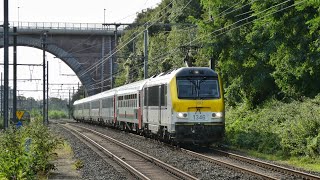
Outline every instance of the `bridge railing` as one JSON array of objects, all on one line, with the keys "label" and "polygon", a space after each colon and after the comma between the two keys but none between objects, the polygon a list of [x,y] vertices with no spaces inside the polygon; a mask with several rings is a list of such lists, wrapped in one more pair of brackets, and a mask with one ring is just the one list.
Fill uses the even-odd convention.
[{"label": "bridge railing", "polygon": [[[19,29],[49,29],[68,30],[111,30],[109,31],[115,30],[115,26],[113,25],[105,26],[101,23],[80,23],[60,22],[22,22],[12,21],[14,22],[9,22],[9,26],[12,27],[16,27]],[[123,30],[125,27],[125,25],[121,25],[123,26],[118,26],[117,30]],[[0,23],[3,24],[3,22]]]}]

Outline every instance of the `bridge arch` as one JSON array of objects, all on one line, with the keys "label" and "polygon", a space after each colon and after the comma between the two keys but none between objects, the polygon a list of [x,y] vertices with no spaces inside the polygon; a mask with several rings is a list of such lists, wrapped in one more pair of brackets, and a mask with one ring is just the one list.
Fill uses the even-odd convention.
[{"label": "bridge arch", "polygon": [[[46,51],[52,54],[60,59],[70,67],[78,77],[85,88],[85,89],[89,89],[92,85],[92,79],[93,79],[89,73],[82,75],[85,69],[79,62],[71,53],[67,52],[61,48],[54,44],[48,44],[46,47]],[[42,50],[42,43],[40,38],[23,37],[17,39],[17,46],[24,46],[36,48]],[[88,95],[92,95],[94,94],[90,92],[92,91],[87,91]],[[8,45],[13,46],[12,40]]]},{"label": "bridge arch", "polygon": [[[28,26],[21,26],[17,30],[17,46],[24,46],[42,49],[42,41],[41,37],[45,31],[47,34],[47,41],[46,51],[49,52],[60,59],[70,67],[79,79],[84,87],[86,94],[90,96],[107,89],[110,85],[111,81],[101,81],[108,79],[112,75],[111,65],[113,57],[109,57],[106,61],[100,62],[114,49],[116,36],[121,36],[124,30],[118,30],[107,28],[91,28],[92,25],[87,24],[87,26],[80,25],[81,28],[73,28],[65,27],[41,26],[32,27]],[[9,36],[9,46],[13,46],[13,40],[12,36]],[[0,36],[0,48],[3,48],[3,37]],[[90,72],[86,70],[94,64],[100,64],[94,68],[90,68]],[[8,33],[13,33],[11,28]]]},{"label": "bridge arch", "polygon": [[[61,48],[54,44],[48,44],[46,47],[46,52],[48,52],[59,58],[71,68],[77,76],[86,90],[90,89],[93,84],[93,78],[92,78],[90,73],[87,73],[83,74],[85,70],[85,69],[79,61],[70,53]],[[17,46],[25,46],[34,48],[42,50],[42,41],[40,38],[28,37],[22,37],[17,39]],[[92,91],[86,91],[89,96],[94,94],[94,92]],[[11,38],[10,37],[9,46],[13,46],[13,42]],[[1,37],[0,40],[4,41]],[[0,46],[1,48],[4,46]]]}]

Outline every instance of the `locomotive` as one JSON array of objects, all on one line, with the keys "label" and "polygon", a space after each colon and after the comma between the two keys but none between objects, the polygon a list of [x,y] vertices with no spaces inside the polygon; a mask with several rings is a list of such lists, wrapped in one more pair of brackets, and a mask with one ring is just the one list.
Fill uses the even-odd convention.
[{"label": "locomotive", "polygon": [[115,88],[74,102],[74,110],[73,115],[75,120],[83,122],[92,122],[110,126],[124,130],[159,139],[166,141],[180,143],[188,143],[208,145],[221,140],[224,136],[225,128],[225,111],[222,85],[220,77],[216,72],[209,68],[203,67],[183,67],[142,80]]}]

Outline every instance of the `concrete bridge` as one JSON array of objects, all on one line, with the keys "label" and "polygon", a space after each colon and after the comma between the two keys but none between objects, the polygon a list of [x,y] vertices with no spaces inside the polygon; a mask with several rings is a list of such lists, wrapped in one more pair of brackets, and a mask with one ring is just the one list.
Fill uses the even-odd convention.
[{"label": "concrete bridge", "polygon": [[[122,35],[124,29],[124,25],[114,24],[109,24],[77,23],[66,23],[56,22],[58,23],[45,22],[41,23],[37,22],[10,22],[9,39],[9,46],[13,45],[13,27],[17,27],[17,46],[26,46],[41,49],[45,37],[46,51],[51,53],[64,62],[73,70],[80,80],[85,88],[87,95],[93,95],[103,90],[110,89],[111,81],[111,68],[115,69],[111,63],[115,60],[115,56],[110,56],[115,46],[117,37]],[[3,28],[0,28],[0,48],[3,48]],[[97,65],[93,69],[93,65]]]}]

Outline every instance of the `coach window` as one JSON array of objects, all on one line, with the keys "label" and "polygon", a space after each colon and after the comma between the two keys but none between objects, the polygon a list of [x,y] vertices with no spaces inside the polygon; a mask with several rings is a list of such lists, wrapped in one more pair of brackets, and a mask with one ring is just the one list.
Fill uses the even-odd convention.
[{"label": "coach window", "polygon": [[91,108],[94,109],[98,109],[99,107],[99,101],[95,101],[91,103]]},{"label": "coach window", "polygon": [[84,108],[85,109],[89,109],[90,106],[89,103],[85,103]]},{"label": "coach window", "polygon": [[148,94],[147,98],[148,106],[159,106],[159,86],[152,86],[154,87],[149,87],[148,90]]},{"label": "coach window", "polygon": [[108,108],[108,103],[107,99],[103,99],[102,102],[102,108]]}]

